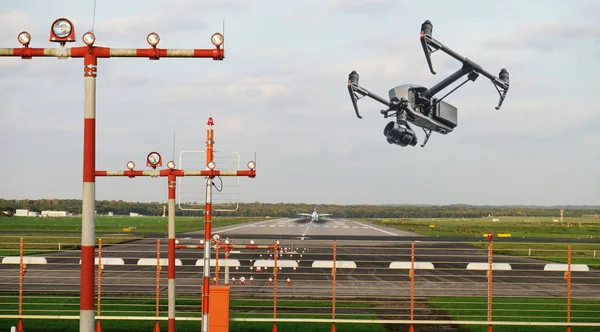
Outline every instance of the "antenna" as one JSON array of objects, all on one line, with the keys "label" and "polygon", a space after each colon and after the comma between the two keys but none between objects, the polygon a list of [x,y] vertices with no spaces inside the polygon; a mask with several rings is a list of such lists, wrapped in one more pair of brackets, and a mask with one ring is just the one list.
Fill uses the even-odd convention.
[{"label": "antenna", "polygon": [[93,32],[94,31],[95,23],[96,5],[96,0],[93,0],[93,18],[91,32]]},{"label": "antenna", "polygon": [[172,157],[173,162],[175,159],[175,129],[173,132],[173,142]]},{"label": "antenna", "polygon": [[223,17],[222,26],[223,42],[222,48],[224,49],[222,50],[225,50],[225,46],[224,44],[226,40],[225,39],[225,20]]}]

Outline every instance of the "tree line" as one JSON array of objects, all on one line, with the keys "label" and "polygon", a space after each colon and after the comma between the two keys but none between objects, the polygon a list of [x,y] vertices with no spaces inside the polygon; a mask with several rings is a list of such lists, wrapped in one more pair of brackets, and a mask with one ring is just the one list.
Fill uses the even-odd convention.
[{"label": "tree line", "polygon": [[[300,212],[311,213],[316,206],[318,213],[330,213],[337,218],[474,218],[492,216],[537,216],[556,217],[560,216],[560,210],[564,209],[564,217],[580,217],[584,215],[600,215],[600,206],[566,206],[562,207],[518,206],[479,206],[458,204],[454,205],[346,205],[291,203],[255,203],[240,203],[237,211],[229,212],[215,212],[214,215],[227,216],[260,217],[294,217]],[[27,209],[40,212],[44,210],[65,211],[75,214],[81,214],[81,200],[73,199],[43,199],[31,200],[27,199],[13,200],[0,199],[0,210],[13,214],[16,209]],[[149,216],[161,216],[166,203],[160,202],[128,202],[120,200],[100,200],[95,202],[97,215],[105,215],[110,212],[115,215],[127,215],[131,212]],[[203,216],[201,211],[184,211],[177,209],[176,216]]]}]

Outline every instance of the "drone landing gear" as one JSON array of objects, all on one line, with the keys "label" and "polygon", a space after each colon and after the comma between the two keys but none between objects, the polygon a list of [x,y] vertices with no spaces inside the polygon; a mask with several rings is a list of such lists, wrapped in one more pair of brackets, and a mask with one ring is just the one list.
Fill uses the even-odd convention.
[{"label": "drone landing gear", "polygon": [[424,142],[419,146],[424,147],[426,145],[431,135],[432,131],[433,130],[428,130],[424,128],[422,128],[424,132],[426,137],[425,138]]}]

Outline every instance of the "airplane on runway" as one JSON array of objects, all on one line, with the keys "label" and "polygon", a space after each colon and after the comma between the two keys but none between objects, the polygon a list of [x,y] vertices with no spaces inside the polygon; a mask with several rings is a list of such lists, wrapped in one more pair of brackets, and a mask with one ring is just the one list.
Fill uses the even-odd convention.
[{"label": "airplane on runway", "polygon": [[307,213],[298,213],[298,215],[306,216],[311,218],[311,221],[319,221],[319,219],[323,216],[328,216],[333,214],[319,214],[316,210],[316,206],[311,214]]}]

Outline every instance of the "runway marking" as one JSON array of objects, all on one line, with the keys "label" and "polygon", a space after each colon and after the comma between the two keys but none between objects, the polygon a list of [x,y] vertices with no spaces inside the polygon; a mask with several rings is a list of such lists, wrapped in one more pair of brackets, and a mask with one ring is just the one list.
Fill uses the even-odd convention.
[{"label": "runway marking", "polygon": [[309,229],[313,222],[311,221],[313,220],[311,220],[302,234],[302,241],[306,235],[307,234]]},{"label": "runway marking", "polygon": [[351,227],[354,229],[358,229],[360,227],[356,226]]},{"label": "runway marking", "polygon": [[323,226],[326,228],[329,228],[329,226],[327,225]]},{"label": "runway marking", "polygon": [[[221,233],[237,229],[251,226],[249,225],[241,225],[243,226],[239,226],[223,230],[220,230],[219,233]],[[272,221],[270,220],[266,220],[261,222],[255,223],[251,224],[253,225],[257,225],[261,224]],[[273,224],[272,227],[274,226]]]},{"label": "runway marking", "polygon": [[355,223],[359,224],[360,225],[364,227],[362,228],[370,228],[374,230],[375,230],[391,235],[397,236],[398,235],[384,230],[380,229],[367,225],[355,221]]}]

